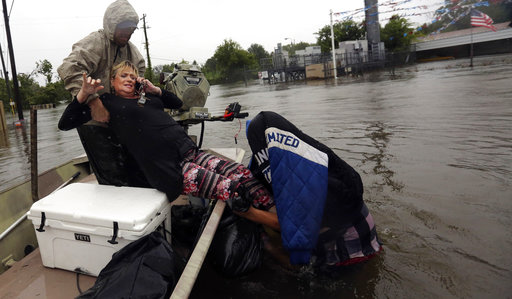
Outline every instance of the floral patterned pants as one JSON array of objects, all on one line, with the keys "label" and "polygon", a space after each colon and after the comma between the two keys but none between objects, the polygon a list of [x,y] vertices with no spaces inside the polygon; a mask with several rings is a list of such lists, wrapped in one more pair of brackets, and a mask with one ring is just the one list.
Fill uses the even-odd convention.
[{"label": "floral patterned pants", "polygon": [[210,199],[217,199],[225,201],[232,198],[237,188],[241,183],[248,190],[253,202],[253,206],[257,207],[270,205],[274,202],[270,193],[252,174],[249,169],[242,164],[234,162],[200,151],[190,154],[184,161],[182,169],[184,179],[183,184],[183,194]]}]

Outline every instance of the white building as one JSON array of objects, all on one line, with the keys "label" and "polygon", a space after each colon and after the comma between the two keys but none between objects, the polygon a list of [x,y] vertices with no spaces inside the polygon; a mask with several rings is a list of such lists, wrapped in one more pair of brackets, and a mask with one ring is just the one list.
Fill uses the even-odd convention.
[{"label": "white building", "polygon": [[354,40],[352,41],[344,41],[339,43],[338,49],[335,49],[336,59],[338,61],[338,65],[341,66],[349,65],[366,62],[368,61],[368,40]]},{"label": "white building", "polygon": [[294,53],[296,53],[296,55],[303,56],[315,54],[321,54],[321,47],[319,46],[309,46],[302,50],[298,50]]},{"label": "white building", "polygon": [[[371,56],[369,52],[369,46],[367,40],[354,40],[352,41],[344,41],[339,43],[339,48],[335,50],[336,56],[337,61],[339,66],[349,65],[368,62],[371,60]],[[384,60],[384,43],[380,42],[378,49],[378,53],[374,54],[378,57],[374,57],[373,61],[376,60]]]}]

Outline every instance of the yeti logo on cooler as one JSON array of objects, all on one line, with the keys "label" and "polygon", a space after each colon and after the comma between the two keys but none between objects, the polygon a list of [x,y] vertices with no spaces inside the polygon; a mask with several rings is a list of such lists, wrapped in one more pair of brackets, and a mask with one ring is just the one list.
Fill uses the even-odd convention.
[{"label": "yeti logo on cooler", "polygon": [[89,242],[90,242],[90,236],[88,235],[75,233],[74,235],[76,240],[80,241]]}]

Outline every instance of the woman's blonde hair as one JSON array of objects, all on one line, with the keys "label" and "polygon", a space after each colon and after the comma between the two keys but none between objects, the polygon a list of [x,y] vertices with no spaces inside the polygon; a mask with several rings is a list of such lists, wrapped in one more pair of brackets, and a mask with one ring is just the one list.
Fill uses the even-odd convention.
[{"label": "woman's blonde hair", "polygon": [[[118,72],[122,71],[126,69],[132,69],[135,74],[137,78],[138,76],[138,70],[132,62],[128,60],[125,60],[115,65],[111,68],[110,75],[110,80],[114,80],[114,79]],[[112,85],[110,88],[110,93],[115,95],[115,91]]]},{"label": "woman's blonde hair", "polygon": [[113,66],[110,73],[110,79],[114,79],[118,72],[128,68],[134,71],[135,74],[138,78],[138,70],[132,62],[128,60],[124,60],[118,64]]}]

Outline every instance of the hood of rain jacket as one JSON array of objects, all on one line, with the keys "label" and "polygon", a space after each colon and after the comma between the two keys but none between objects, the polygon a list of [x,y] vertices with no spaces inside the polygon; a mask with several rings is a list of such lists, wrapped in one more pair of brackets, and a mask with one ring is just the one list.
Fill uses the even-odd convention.
[{"label": "hood of rain jacket", "polygon": [[60,77],[64,82],[66,88],[75,97],[80,90],[82,83],[82,73],[86,72],[88,76],[97,79],[101,79],[105,88],[99,93],[110,92],[110,85],[109,74],[112,66],[124,60],[130,60],[138,69],[140,76],[143,76],[145,69],[145,62],[143,56],[135,46],[130,41],[125,47],[120,47],[114,43],[113,38],[116,26],[120,23],[126,21],[133,21],[136,25],[139,19],[137,13],[128,1],[124,0],[117,0],[108,6],[105,12],[103,22],[104,28],[90,34],[72,46],[72,51],[69,56],[64,59],[62,65],[57,70]]},{"label": "hood of rain jacket", "polygon": [[117,0],[108,6],[105,12],[103,22],[103,28],[105,33],[109,40],[113,41],[114,33],[117,25],[122,22],[127,21],[131,21],[138,25],[139,19],[138,15],[129,2],[125,0]]}]

